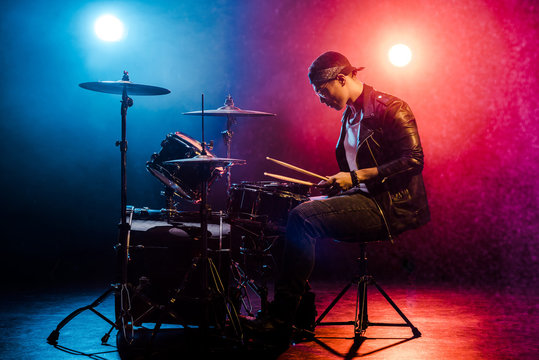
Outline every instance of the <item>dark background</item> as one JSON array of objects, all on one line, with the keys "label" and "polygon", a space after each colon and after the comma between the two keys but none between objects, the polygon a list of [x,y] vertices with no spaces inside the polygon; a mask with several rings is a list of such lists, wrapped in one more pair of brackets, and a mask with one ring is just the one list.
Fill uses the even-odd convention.
[{"label": "dark background", "polygon": [[[205,93],[207,110],[221,106],[229,92],[240,108],[277,113],[276,118],[240,119],[234,128],[233,157],[247,159],[247,166],[233,168],[233,181],[264,180],[263,171],[295,175],[267,162],[264,156],[272,156],[324,175],[337,172],[333,149],[338,136],[340,114],[318,103],[307,80],[307,67],[320,53],[333,49],[346,54],[354,65],[367,67],[358,77],[367,83],[407,101],[415,113],[425,153],[424,175],[433,220],[426,227],[403,234],[395,244],[381,244],[370,251],[371,266],[382,276],[427,282],[537,286],[538,261],[538,109],[537,91],[538,11],[534,1],[505,0],[405,1],[300,1],[296,0],[246,1],[77,1],[20,1],[0,4],[0,113],[2,269],[6,283],[22,287],[85,280],[113,280],[114,254],[120,210],[120,154],[114,143],[120,136],[120,96],[85,91],[76,85],[82,82],[120,79],[123,69],[128,70],[133,82],[170,88],[170,95],[155,97],[134,97],[135,104],[128,112],[128,203],[138,207],[163,208],[160,183],[146,171],[145,164],[167,134],[178,130],[200,140],[199,118],[180,115],[200,108],[201,93]],[[346,278],[356,255],[348,244],[318,243],[317,277]],[[103,43],[93,34],[93,22],[101,13],[115,13],[129,29],[126,39],[117,43]],[[403,42],[413,49],[411,65],[400,69],[388,64],[386,53],[391,45]],[[215,154],[225,156],[220,133],[226,126],[225,119],[209,118],[206,137],[216,141]],[[213,209],[224,209],[224,178],[211,189]]]}]

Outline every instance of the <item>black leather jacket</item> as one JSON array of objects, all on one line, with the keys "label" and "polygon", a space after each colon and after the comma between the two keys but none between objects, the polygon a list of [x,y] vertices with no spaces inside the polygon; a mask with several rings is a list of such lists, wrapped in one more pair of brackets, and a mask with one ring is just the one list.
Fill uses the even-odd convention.
[{"label": "black leather jacket", "polygon": [[[377,167],[379,174],[376,178],[366,182],[370,195],[375,199],[384,219],[390,239],[408,229],[415,228],[427,223],[430,219],[430,215],[422,175],[424,157],[414,116],[409,106],[403,101],[393,96],[379,92],[368,85],[364,85],[363,96],[363,118],[360,125],[359,144],[356,156],[357,169]],[[343,124],[340,136],[336,149],[337,162],[341,171],[349,171],[344,148],[345,128],[346,122],[351,115],[351,111],[347,108],[342,117]]]}]

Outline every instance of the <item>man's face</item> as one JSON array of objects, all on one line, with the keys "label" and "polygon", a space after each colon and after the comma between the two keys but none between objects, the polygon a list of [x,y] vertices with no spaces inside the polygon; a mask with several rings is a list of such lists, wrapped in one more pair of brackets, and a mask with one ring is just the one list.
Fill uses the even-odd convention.
[{"label": "man's face", "polygon": [[347,99],[344,92],[344,88],[337,78],[324,83],[320,85],[313,84],[313,88],[315,92],[319,98],[320,102],[325,104],[330,107],[336,110],[342,110],[346,105]]}]

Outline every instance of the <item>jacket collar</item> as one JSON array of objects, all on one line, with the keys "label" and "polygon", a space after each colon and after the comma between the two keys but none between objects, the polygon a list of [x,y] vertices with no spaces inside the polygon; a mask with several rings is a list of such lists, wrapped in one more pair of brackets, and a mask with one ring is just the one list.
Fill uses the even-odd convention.
[{"label": "jacket collar", "polygon": [[363,93],[363,110],[364,116],[365,118],[369,118],[374,117],[374,101],[375,96],[373,87],[372,87],[368,85],[364,84]]},{"label": "jacket collar", "polygon": [[[363,92],[363,105],[362,109],[363,113],[363,117],[357,142],[358,147],[372,132],[368,124],[369,120],[374,117],[374,108],[375,96],[373,87],[372,87],[364,83]],[[347,107],[341,119],[342,124],[339,139],[336,148],[336,157],[340,168],[345,170],[349,168],[346,159],[344,147],[344,140],[346,133],[346,122],[352,114],[351,108]]]}]

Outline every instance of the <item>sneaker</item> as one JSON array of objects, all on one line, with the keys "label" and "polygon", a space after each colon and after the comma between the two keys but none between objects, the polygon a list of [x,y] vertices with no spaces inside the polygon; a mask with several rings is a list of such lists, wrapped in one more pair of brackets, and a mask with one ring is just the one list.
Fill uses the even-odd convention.
[{"label": "sneaker", "polygon": [[292,324],[269,316],[263,316],[256,319],[241,317],[241,321],[244,337],[248,344],[257,348],[263,348],[266,350],[279,351],[285,351],[290,345],[292,337]]}]

